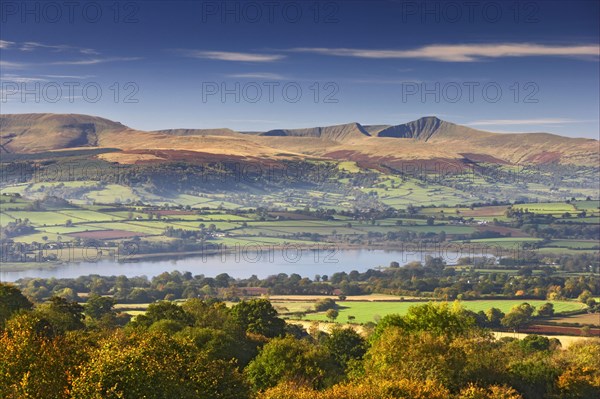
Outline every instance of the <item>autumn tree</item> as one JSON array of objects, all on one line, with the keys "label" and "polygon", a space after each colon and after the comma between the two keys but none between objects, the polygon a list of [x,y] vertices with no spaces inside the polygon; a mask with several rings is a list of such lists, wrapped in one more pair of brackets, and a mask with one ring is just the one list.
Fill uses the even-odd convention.
[{"label": "autumn tree", "polygon": [[73,379],[72,399],[107,399],[130,398],[162,399],[167,398],[198,399],[241,399],[248,398],[248,389],[234,363],[221,360],[211,360],[204,352],[200,351],[191,343],[174,339],[163,334],[145,332],[128,335],[117,330],[114,334],[100,341],[97,348],[90,350],[90,361],[83,365],[79,375]]},{"label": "autumn tree", "polygon": [[61,335],[55,336],[53,330],[48,321],[42,318],[40,314],[32,312],[17,315],[7,322],[6,331],[0,332],[0,396],[4,399],[65,399],[70,398],[67,394],[69,385],[68,375],[75,372],[76,365],[81,361],[84,346],[73,340],[73,336],[67,337]]}]

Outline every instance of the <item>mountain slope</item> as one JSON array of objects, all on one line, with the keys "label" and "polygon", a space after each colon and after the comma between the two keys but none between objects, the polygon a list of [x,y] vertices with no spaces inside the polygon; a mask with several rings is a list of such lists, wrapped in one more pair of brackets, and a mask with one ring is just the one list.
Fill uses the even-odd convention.
[{"label": "mountain slope", "polygon": [[98,135],[105,131],[120,131],[126,129],[125,125],[102,118],[76,114],[15,114],[13,115],[0,115],[0,143],[5,152],[28,153],[76,147],[93,147],[97,146]]},{"label": "mountain slope", "polygon": [[324,127],[320,127],[304,129],[281,129],[273,130],[260,134],[260,136],[281,137],[310,137],[339,142],[341,142],[371,136],[359,123],[351,123],[346,124]]},{"label": "mountain slope", "polygon": [[408,160],[438,160],[446,162],[484,162],[518,164],[541,164],[550,162],[598,167],[599,160],[599,140],[571,138],[545,133],[521,133],[505,134],[487,132],[444,121],[434,117],[427,117],[395,126],[383,125],[363,126],[357,123],[302,129],[280,129],[257,133],[242,133],[227,129],[175,129],[146,132],[129,128],[120,123],[93,116],[69,114],[16,114],[0,116],[0,153],[30,154],[39,152],[83,147],[114,148],[122,151],[101,156],[115,162],[133,162],[150,159],[163,160],[158,154],[167,154],[169,159],[179,159],[173,152],[186,151],[185,159],[193,158],[193,154],[210,154],[222,157],[245,157],[249,159],[296,159],[304,157],[329,158],[362,162],[369,165],[392,164]]},{"label": "mountain slope", "polygon": [[220,136],[232,136],[240,133],[227,128],[218,128],[216,129],[168,129],[164,130],[152,131],[151,133],[165,134],[169,135],[182,136],[209,136],[213,135]]},{"label": "mountain slope", "polygon": [[409,138],[425,141],[427,141],[435,134],[451,129],[455,126],[459,126],[441,120],[435,117],[425,117],[408,123],[389,127],[378,132],[377,137]]}]

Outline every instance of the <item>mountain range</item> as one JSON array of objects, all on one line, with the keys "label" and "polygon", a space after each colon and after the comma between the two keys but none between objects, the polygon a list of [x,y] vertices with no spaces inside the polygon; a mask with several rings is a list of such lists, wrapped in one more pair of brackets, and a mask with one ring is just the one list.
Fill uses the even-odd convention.
[{"label": "mountain range", "polygon": [[582,166],[599,166],[599,141],[594,139],[572,138],[546,133],[492,133],[448,122],[432,116],[397,125],[362,125],[356,122],[339,125],[299,129],[278,129],[262,132],[240,132],[229,129],[175,129],[151,131],[136,130],[114,121],[94,116],[74,114],[5,114],[0,116],[0,154],[31,154],[72,149],[114,149],[98,156],[107,161],[130,164],[144,162],[165,162],[184,159],[192,161],[208,157],[285,160],[305,158],[347,160],[368,166],[384,163],[388,165],[410,161],[446,161],[456,163],[484,162],[502,164],[542,164],[551,163]]}]

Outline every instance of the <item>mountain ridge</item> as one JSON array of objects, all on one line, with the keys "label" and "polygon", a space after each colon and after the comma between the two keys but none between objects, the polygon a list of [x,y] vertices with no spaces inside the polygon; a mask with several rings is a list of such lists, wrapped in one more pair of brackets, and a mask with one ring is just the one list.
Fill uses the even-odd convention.
[{"label": "mountain ridge", "polygon": [[[189,129],[185,128],[145,131],[129,128],[121,123],[100,117],[78,114],[2,114],[0,118],[0,153],[32,153],[84,147],[105,148],[118,148],[125,152],[152,150],[194,151],[232,156],[294,158],[301,156],[330,157],[359,161],[367,158],[373,161],[379,158],[404,160],[425,159],[463,159],[465,154],[471,154],[476,159],[495,159],[499,162],[536,164],[554,162],[570,164],[599,166],[598,139],[573,138],[547,133],[493,133],[445,121],[434,116],[428,116],[397,125],[362,125],[358,122],[336,125],[297,129],[276,129],[263,132],[242,133],[228,128],[206,129]],[[114,160],[118,162],[118,156],[113,154]]]}]

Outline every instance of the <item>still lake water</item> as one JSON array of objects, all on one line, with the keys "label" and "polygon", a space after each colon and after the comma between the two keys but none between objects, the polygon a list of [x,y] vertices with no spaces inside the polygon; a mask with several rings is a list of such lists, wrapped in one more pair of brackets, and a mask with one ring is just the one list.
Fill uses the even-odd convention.
[{"label": "still lake water", "polygon": [[131,277],[144,275],[151,278],[164,272],[177,270],[183,272],[189,271],[194,275],[202,274],[208,277],[213,277],[224,272],[235,278],[247,278],[253,275],[262,278],[281,273],[291,274],[295,273],[312,279],[316,275],[331,275],[336,272],[348,272],[355,270],[361,272],[379,267],[388,267],[393,260],[401,265],[414,261],[424,261],[426,256],[442,257],[449,264],[454,264],[463,254],[456,252],[411,252],[395,250],[377,250],[359,249],[330,251],[303,250],[291,253],[282,251],[237,253],[192,257],[173,260],[144,261],[121,263],[107,260],[87,263],[70,263],[51,268],[30,269],[22,271],[10,271],[3,272],[0,264],[0,281],[11,282],[28,277],[53,278],[74,278],[84,275],[96,274],[105,276],[120,275]]}]

